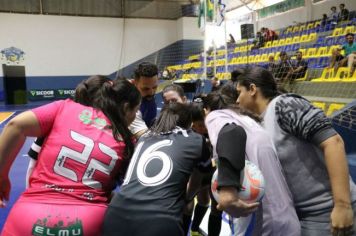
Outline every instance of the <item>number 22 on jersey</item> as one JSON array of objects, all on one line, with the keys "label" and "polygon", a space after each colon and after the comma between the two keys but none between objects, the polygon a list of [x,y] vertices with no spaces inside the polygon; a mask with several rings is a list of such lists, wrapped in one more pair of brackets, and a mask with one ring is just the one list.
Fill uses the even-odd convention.
[{"label": "number 22 on jersey", "polygon": [[[81,180],[81,182],[85,185],[95,189],[101,189],[103,184],[93,178],[95,171],[99,171],[109,176],[115,166],[116,162],[119,158],[116,152],[112,149],[104,144],[100,143],[98,145],[100,151],[111,158],[109,165],[92,158],[90,160],[91,154],[94,148],[94,142],[93,140],[78,133],[72,130],[70,133],[72,139],[84,145],[83,151],[79,152],[64,146],[62,146],[55,163],[54,168],[54,172],[73,181],[77,182]],[[67,158],[73,160],[82,164],[86,165],[90,158],[89,164],[84,172],[81,176],[73,170],[64,166]]]}]

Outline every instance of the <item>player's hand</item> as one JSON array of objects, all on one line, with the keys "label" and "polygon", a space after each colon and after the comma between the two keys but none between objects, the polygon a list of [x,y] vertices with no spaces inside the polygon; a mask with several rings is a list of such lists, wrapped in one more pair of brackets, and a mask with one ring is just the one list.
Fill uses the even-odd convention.
[{"label": "player's hand", "polygon": [[333,209],[331,215],[331,227],[332,235],[335,236],[341,235],[346,236],[350,236],[354,235],[353,226],[353,211],[351,205],[347,204],[348,205],[338,205],[336,204]]},{"label": "player's hand", "polygon": [[238,199],[236,199],[236,200],[225,206],[223,206],[220,204],[217,205],[217,209],[223,211],[224,211],[233,217],[245,217],[254,212],[258,209],[259,205],[259,203],[258,202],[254,203],[248,203],[242,200]]},{"label": "player's hand", "polygon": [[10,200],[9,199],[9,195],[11,187],[11,185],[10,181],[8,177],[0,177],[0,208],[4,208],[6,205],[6,201]]}]

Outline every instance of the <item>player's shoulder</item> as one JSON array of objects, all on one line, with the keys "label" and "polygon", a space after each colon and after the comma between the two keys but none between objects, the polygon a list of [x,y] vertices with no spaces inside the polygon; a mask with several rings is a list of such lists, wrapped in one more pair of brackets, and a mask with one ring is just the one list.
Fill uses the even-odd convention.
[{"label": "player's shoulder", "polygon": [[305,98],[299,95],[291,93],[284,93],[286,94],[279,95],[276,99],[276,108],[283,108],[290,107],[295,109],[299,108],[303,108],[306,103],[309,103],[309,101]]},{"label": "player's shoulder", "polygon": [[204,138],[201,134],[195,132],[191,129],[184,129],[178,128],[166,134],[162,134],[163,138],[166,138],[171,140],[179,146],[191,146],[189,145],[197,146],[201,146],[203,142]]}]

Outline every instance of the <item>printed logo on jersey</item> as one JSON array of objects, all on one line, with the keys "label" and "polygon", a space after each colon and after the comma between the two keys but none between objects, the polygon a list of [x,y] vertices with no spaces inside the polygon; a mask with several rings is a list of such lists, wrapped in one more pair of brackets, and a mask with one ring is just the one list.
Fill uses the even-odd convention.
[{"label": "printed logo on jersey", "polygon": [[92,112],[89,110],[84,110],[80,113],[79,118],[83,123],[88,125],[92,125],[98,128],[99,129],[104,129],[107,125],[107,123],[105,119],[97,118],[99,117],[93,118],[92,117]]},{"label": "printed logo on jersey", "polygon": [[75,220],[71,221],[67,219],[67,223],[65,224],[63,220],[59,220],[54,223],[52,223],[50,219],[51,217],[50,215],[49,217],[42,220],[39,219],[33,226],[32,231],[32,235],[37,236],[80,236],[84,235],[83,229],[82,222],[80,219],[76,218]]}]

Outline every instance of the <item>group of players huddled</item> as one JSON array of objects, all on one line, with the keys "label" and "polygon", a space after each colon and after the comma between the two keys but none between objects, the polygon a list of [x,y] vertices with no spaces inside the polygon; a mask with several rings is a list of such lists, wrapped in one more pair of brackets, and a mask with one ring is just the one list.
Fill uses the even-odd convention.
[{"label": "group of players huddled", "polygon": [[[1,236],[44,235],[98,235],[165,236],[200,235],[199,226],[210,204],[211,207],[208,226],[208,236],[220,235],[222,210],[231,218],[231,235],[306,236],[355,235],[356,188],[349,175],[343,140],[332,127],[331,122],[320,109],[314,107],[304,98],[295,94],[281,93],[271,73],[261,67],[252,67],[232,72],[232,79],[213,92],[199,95],[190,102],[185,98],[183,88],[176,84],[167,85],[162,91],[164,104],[158,116],[155,95],[158,83],[158,68],[152,63],[142,63],[137,68],[133,79],[118,78],[114,80],[98,75],[89,77],[78,85],[73,99],[59,100],[22,113],[9,121],[0,135],[0,207],[4,207],[9,197],[11,186],[9,178],[10,168],[27,137],[38,137],[29,150],[30,162],[27,175],[27,187],[13,206],[2,230]],[[241,189],[240,174],[245,165],[245,160],[249,160],[259,167],[266,181],[265,195],[260,202],[251,203],[239,199],[238,193]],[[219,203],[211,197],[210,187],[211,177],[216,167],[218,171]],[[235,219],[249,217],[242,233]]]}]

